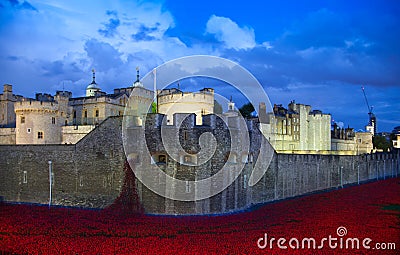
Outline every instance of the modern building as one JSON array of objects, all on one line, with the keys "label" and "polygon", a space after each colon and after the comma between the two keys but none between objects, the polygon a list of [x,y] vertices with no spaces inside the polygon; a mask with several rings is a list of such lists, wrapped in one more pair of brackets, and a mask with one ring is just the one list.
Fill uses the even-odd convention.
[{"label": "modern building", "polygon": [[400,134],[395,134],[395,140],[392,140],[393,148],[400,149]]}]

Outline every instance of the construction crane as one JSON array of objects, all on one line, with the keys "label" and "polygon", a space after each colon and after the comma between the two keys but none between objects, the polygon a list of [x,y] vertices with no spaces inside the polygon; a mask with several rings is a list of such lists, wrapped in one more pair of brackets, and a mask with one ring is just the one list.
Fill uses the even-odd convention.
[{"label": "construction crane", "polygon": [[368,108],[368,112],[369,120],[367,128],[366,126],[367,131],[369,131],[373,133],[374,136],[376,133],[376,118],[372,111],[373,111],[373,106],[370,106],[368,102],[364,87],[361,87],[363,92],[364,97]]}]

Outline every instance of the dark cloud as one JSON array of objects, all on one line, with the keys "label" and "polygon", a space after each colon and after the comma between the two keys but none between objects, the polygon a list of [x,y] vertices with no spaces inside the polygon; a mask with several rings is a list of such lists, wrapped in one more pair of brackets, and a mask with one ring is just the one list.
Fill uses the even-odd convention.
[{"label": "dark cloud", "polygon": [[19,6],[23,9],[37,11],[37,9],[28,2],[26,1],[25,1]]},{"label": "dark cloud", "polygon": [[42,61],[41,66],[41,67],[43,71],[42,75],[46,77],[58,78],[59,80],[65,79],[78,80],[82,78],[83,71],[82,69],[78,67],[78,63],[74,62],[79,60],[72,61],[72,62],[64,60],[57,60],[55,61],[50,62],[44,61]]},{"label": "dark cloud", "polygon": [[136,41],[150,41],[155,39],[155,37],[151,35],[149,35],[153,32],[157,31],[159,23],[158,25],[157,23],[155,27],[147,27],[142,24],[139,28],[139,31],[136,33],[131,35],[131,38]]},{"label": "dark cloud", "polygon": [[16,56],[7,56],[6,59],[9,60],[14,61],[18,61],[20,58]]},{"label": "dark cloud", "polygon": [[111,16],[117,16],[118,14],[118,12],[114,10],[107,10],[106,13],[106,15]]},{"label": "dark cloud", "polygon": [[103,23],[104,27],[104,29],[98,29],[99,34],[103,35],[103,36],[108,38],[113,37],[117,34],[117,29],[120,25],[120,21],[117,15],[118,15],[116,11],[107,10],[106,13],[108,16],[112,16],[108,21],[108,23]]},{"label": "dark cloud", "polygon": [[101,42],[95,39],[91,39],[86,42],[84,48],[88,56],[92,61],[95,68],[104,71],[106,71],[113,68],[117,68],[121,66],[123,62],[120,57],[122,54],[110,44],[103,42]]},{"label": "dark cloud", "polygon": [[11,5],[12,6],[18,6],[19,5],[19,1],[17,0],[7,0],[7,3],[8,1]]},{"label": "dark cloud", "polygon": [[[276,74],[275,69],[280,77],[287,77],[290,81],[317,83],[333,81],[337,81],[352,84],[367,84],[377,86],[392,86],[397,84],[400,79],[400,35],[396,33],[388,33],[388,31],[395,31],[400,24],[398,17],[389,13],[381,16],[355,12],[350,16],[324,9],[311,13],[303,20],[296,22],[276,40],[271,42],[274,47],[271,54],[266,53],[261,49],[253,49],[248,58],[249,65],[261,67],[262,62],[270,63],[271,69],[259,70],[268,74]],[[255,56],[254,51],[258,52],[264,59]],[[286,58],[290,60],[289,65]],[[250,63],[255,59],[255,63]]]},{"label": "dark cloud", "polygon": [[400,35],[396,33],[390,33],[386,31],[393,31],[400,25],[399,18],[389,14],[382,18],[373,19],[369,16],[358,14],[351,19],[347,16],[330,11],[323,9],[309,14],[305,20],[295,22],[292,27],[275,40],[270,42],[273,48],[269,49],[261,46],[245,51],[225,50],[223,56],[239,62],[257,76],[263,83],[278,87],[285,87],[293,83],[324,84],[335,81],[353,85],[366,84],[379,87],[397,86],[400,79]]},{"label": "dark cloud", "polygon": [[297,49],[306,49],[310,47],[341,47],[345,46],[345,40],[352,36],[352,26],[348,23],[351,23],[347,16],[338,14],[326,9],[322,9],[315,12],[310,13],[305,19],[294,23],[291,28],[284,32],[284,34],[274,43],[287,47],[293,47]]},{"label": "dark cloud", "polygon": [[[7,0],[6,2],[13,8],[23,10],[28,10],[37,11],[37,10],[33,5],[26,1],[24,1],[21,3],[17,0]],[[3,8],[6,6],[0,3],[0,7]]]}]

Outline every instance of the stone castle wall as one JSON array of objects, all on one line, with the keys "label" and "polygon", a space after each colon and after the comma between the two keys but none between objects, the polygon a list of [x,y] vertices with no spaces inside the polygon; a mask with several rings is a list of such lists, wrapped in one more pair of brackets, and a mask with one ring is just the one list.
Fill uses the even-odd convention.
[{"label": "stone castle wall", "polygon": [[74,145],[0,145],[0,195],[7,201],[45,204],[49,202],[49,167],[48,160],[52,161],[52,170],[54,174],[53,195],[52,204],[88,207],[102,208],[110,204],[118,197],[124,176],[123,171],[124,156],[121,141],[121,118],[109,118],[78,143]]},{"label": "stone castle wall", "polygon": [[16,139],[15,128],[0,128],[0,144],[16,144]]},{"label": "stone castle wall", "polygon": [[[53,197],[52,204],[100,208],[110,205],[119,196],[124,179],[123,169],[125,157],[121,136],[122,117],[111,117],[74,145],[0,145],[0,195],[6,201],[48,204],[49,195],[49,160],[51,160],[54,176]],[[400,176],[399,151],[388,154],[374,154],[354,156],[279,154],[275,153],[266,173],[255,186],[249,187],[248,182],[253,167],[258,157],[263,157],[253,148],[259,148],[261,142],[258,135],[251,135],[252,150],[248,158],[238,153],[233,159],[229,157],[228,167],[232,169],[239,166],[241,161],[245,163],[244,169],[234,183],[222,192],[210,198],[194,202],[184,202],[167,199],[155,194],[137,180],[137,189],[146,214],[217,214],[243,210],[255,204],[287,198],[321,190],[340,188],[348,184]],[[160,168],[165,169],[168,173],[184,180],[193,180],[215,173],[220,166],[207,164],[200,169],[201,171],[193,172],[193,168],[182,165],[176,162],[167,160],[164,164],[159,164]],[[192,147],[195,152],[198,142],[189,143],[206,131],[211,131],[223,139],[227,136],[222,125],[211,116],[204,122],[215,126],[209,130],[205,127],[191,129],[190,123],[185,123],[177,132],[188,131],[188,140],[181,143],[186,148]],[[158,115],[153,115],[158,124],[153,124],[152,129],[144,131],[153,141],[147,146],[156,152],[152,156],[155,160],[157,155],[164,152],[158,140],[158,127],[162,122]],[[164,179],[154,175],[153,182],[168,189]],[[219,154],[215,160],[224,158],[227,150],[217,150]],[[142,160],[150,165],[152,161],[150,157]],[[171,192],[184,192],[173,189]]]},{"label": "stone castle wall", "polygon": [[63,126],[61,127],[62,131],[62,140],[61,144],[74,144],[76,143],[84,137],[91,131],[95,128],[95,125],[79,125],[74,126]]}]

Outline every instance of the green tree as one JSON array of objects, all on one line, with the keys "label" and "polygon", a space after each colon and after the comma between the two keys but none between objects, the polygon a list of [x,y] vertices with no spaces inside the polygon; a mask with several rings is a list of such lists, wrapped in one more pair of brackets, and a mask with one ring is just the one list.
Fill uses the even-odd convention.
[{"label": "green tree", "polygon": [[246,103],[248,104],[244,104],[240,109],[239,107],[239,111],[243,117],[248,118],[252,117],[252,114],[255,110],[252,104],[250,103]]},{"label": "green tree", "polygon": [[217,100],[214,100],[214,113],[217,114],[221,114],[223,113],[223,109],[221,105],[222,104],[219,104]]},{"label": "green tree", "polygon": [[157,113],[157,104],[154,102],[152,102],[151,109],[152,114],[153,113]]},{"label": "green tree", "polygon": [[389,148],[391,148],[391,144],[386,138],[382,136],[377,136],[377,135],[373,137],[373,144],[374,148],[378,149],[382,149],[384,151],[388,151]]}]

